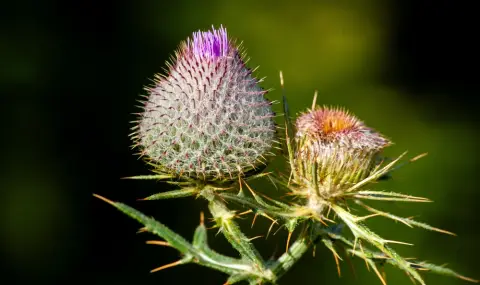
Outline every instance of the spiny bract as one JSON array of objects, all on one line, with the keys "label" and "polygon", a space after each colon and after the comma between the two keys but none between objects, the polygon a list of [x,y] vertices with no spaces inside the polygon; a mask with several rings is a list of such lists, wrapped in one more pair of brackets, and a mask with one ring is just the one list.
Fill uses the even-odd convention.
[{"label": "spiny bract", "polygon": [[221,28],[205,32],[199,31],[193,34],[193,38],[181,43],[169,68],[168,75],[157,75],[153,86],[146,89],[149,95],[135,130],[134,137],[136,145],[140,147],[142,156],[146,156],[153,164],[157,165],[163,170],[179,176],[185,176],[201,180],[234,179],[246,172],[256,168],[263,162],[273,143],[275,135],[274,114],[271,108],[271,103],[264,96],[267,92],[258,86],[259,80],[252,76],[252,71],[245,66],[244,57],[235,43],[228,38],[226,29]]}]

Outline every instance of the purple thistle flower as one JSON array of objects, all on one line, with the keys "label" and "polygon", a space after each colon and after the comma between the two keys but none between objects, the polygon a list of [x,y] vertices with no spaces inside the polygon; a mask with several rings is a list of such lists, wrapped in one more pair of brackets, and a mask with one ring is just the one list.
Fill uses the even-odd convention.
[{"label": "purple thistle flower", "polygon": [[264,160],[273,144],[275,133],[271,103],[264,96],[267,92],[258,86],[259,80],[252,76],[252,71],[246,67],[238,47],[228,37],[225,28],[205,32],[199,31],[193,34],[193,39],[189,39],[181,44],[166,76],[160,75],[155,78],[155,85],[146,89],[149,94],[144,106],[134,133],[135,144],[141,149],[142,156],[146,156],[159,170],[202,180],[230,180],[258,167]]},{"label": "purple thistle flower", "polygon": [[188,49],[192,51],[194,55],[207,58],[210,57],[223,57],[228,56],[230,50],[236,48],[231,45],[225,28],[221,27],[219,30],[215,30],[204,32],[199,31],[193,33],[193,41],[187,40]]}]

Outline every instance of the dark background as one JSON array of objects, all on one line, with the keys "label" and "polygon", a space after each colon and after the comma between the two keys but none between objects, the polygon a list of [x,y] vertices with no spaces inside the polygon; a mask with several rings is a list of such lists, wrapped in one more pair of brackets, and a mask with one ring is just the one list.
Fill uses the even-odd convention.
[{"label": "dark background", "polygon": [[[394,179],[379,186],[397,191],[432,198],[436,203],[418,205],[386,204],[384,209],[404,216],[417,216],[421,220],[457,233],[458,238],[409,228],[379,218],[370,224],[374,230],[387,238],[415,243],[414,247],[398,246],[398,251],[406,256],[416,256],[439,264],[448,263],[450,267],[471,277],[480,278],[477,261],[479,255],[478,174],[477,76],[478,72],[477,13],[472,1],[372,1],[241,1],[214,1],[204,4],[198,1],[4,1],[0,10],[0,67],[2,142],[0,193],[0,239],[2,284],[223,284],[225,276],[209,269],[188,265],[152,274],[147,271],[178,259],[175,250],[143,244],[153,236],[135,233],[139,225],[105,203],[92,197],[92,192],[129,204],[155,217],[187,238],[191,237],[205,203],[194,199],[140,203],[136,199],[167,189],[164,184],[151,181],[119,180],[125,176],[148,174],[148,168],[134,156],[128,136],[137,99],[154,74],[160,72],[178,44],[194,31],[224,24],[232,36],[243,41],[251,58],[250,67],[261,65],[257,75],[267,77],[263,87],[273,89],[268,96],[273,100],[280,100],[278,70],[284,71],[288,98],[294,114],[310,106],[314,89],[319,91],[318,103],[345,106],[373,127],[390,137],[396,144],[386,152],[393,157],[408,149],[411,157],[429,151],[429,156],[397,172]],[[368,272],[361,261],[355,261],[355,275],[346,262],[342,266],[342,277],[338,279],[332,255],[324,249],[318,249],[315,259],[307,255],[279,284],[380,284],[373,272]],[[255,243],[266,256],[284,248],[285,232]],[[408,278],[395,269],[387,268],[389,284],[408,284]],[[467,284],[463,281],[426,274],[427,284]],[[235,255],[221,235],[215,237],[212,229],[211,244],[223,252]],[[260,221],[249,235],[265,233],[267,223]],[[281,156],[270,168],[280,166]],[[255,186],[271,191],[262,183]]]}]

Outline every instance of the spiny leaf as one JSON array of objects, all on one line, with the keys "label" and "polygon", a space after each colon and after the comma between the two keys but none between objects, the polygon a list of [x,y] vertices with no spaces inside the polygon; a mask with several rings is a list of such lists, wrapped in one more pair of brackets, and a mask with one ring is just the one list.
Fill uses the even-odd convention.
[{"label": "spiny leaf", "polygon": [[193,181],[165,181],[165,183],[178,186],[182,187],[183,186],[187,186],[187,185],[189,186],[193,184],[195,184],[191,182]]},{"label": "spiny leaf", "polygon": [[411,267],[409,262],[399,255],[392,249],[388,247],[385,247],[384,253],[392,259],[389,259],[391,264],[395,266],[404,271],[420,283],[420,284],[425,285],[425,283],[420,275],[415,269]]},{"label": "spiny leaf", "polygon": [[[367,248],[363,248],[362,251],[352,249],[354,248],[354,243],[344,237],[340,235],[335,231],[331,231],[329,228],[325,229],[325,228],[321,230],[328,234],[329,237],[342,243],[346,248],[347,246],[347,251],[361,258],[366,260],[370,260],[376,263],[382,263],[386,262],[394,266],[398,267],[399,265],[395,259],[391,258],[383,253],[379,252],[375,252]],[[425,262],[415,262],[417,263],[407,261],[407,263],[412,269],[419,270],[427,270],[431,272],[436,274],[458,278],[469,282],[478,283],[479,281],[459,274],[456,272],[448,268]]]},{"label": "spiny leaf", "polygon": [[352,197],[360,199],[373,200],[395,201],[406,202],[433,202],[426,198],[413,196],[399,193],[392,192],[378,191],[374,191],[364,190],[360,191],[351,193],[345,193],[342,197]]},{"label": "spiny leaf", "polygon": [[197,187],[187,187],[181,189],[164,192],[155,194],[145,198],[141,199],[142,200],[159,200],[176,198],[180,198],[192,196],[199,193],[199,191]]},{"label": "spiny leaf", "polygon": [[431,226],[425,223],[420,222],[407,218],[400,217],[389,213],[378,210],[374,208],[370,207],[363,203],[357,200],[357,204],[359,204],[364,207],[369,211],[376,214],[380,215],[393,220],[398,221],[410,227],[416,226],[417,227],[423,228],[429,230],[451,235],[455,236],[455,234],[451,232],[434,227]]},{"label": "spiny leaf", "polygon": [[[195,234],[196,241],[194,246],[187,241],[181,236],[177,234],[161,223],[122,203],[111,201],[99,195],[94,194],[94,196],[108,203],[129,216],[143,224],[145,230],[161,237],[168,242],[168,245],[176,249],[184,255],[181,261],[154,269],[156,271],[188,262],[194,262],[200,265],[212,268],[228,274],[245,274],[252,275],[263,278],[262,272],[258,271],[244,260],[240,259],[236,259],[219,254],[210,249],[207,244],[206,233],[203,232],[204,228],[203,224],[200,225]],[[203,246],[199,245],[204,242]]]},{"label": "spiny leaf", "polygon": [[390,171],[393,166],[407,153],[405,152],[402,154],[397,158],[388,164],[383,167],[376,170],[369,176],[361,181],[357,183],[345,191],[347,192],[351,192],[359,189],[368,183],[369,183],[376,180]]},{"label": "spiny leaf", "polygon": [[370,242],[375,245],[382,247],[387,241],[380,237],[358,222],[358,217],[351,214],[345,210],[341,207],[336,205],[331,205],[331,207],[340,218],[349,228],[356,238],[360,238]]},{"label": "spiny leaf", "polygon": [[413,158],[409,159],[408,161],[398,164],[389,171],[386,175],[390,175],[390,173],[399,169],[422,158],[428,155],[428,153],[423,153],[419,155],[418,155]]},{"label": "spiny leaf", "polygon": [[374,233],[365,226],[360,223],[358,223],[356,217],[345,210],[341,207],[337,205],[331,204],[330,206],[342,220],[350,229],[354,235],[356,239],[359,238],[368,242],[374,246],[382,252],[394,262],[390,262],[400,269],[404,271],[409,275],[420,283],[420,284],[425,285],[425,283],[419,273],[411,267],[410,268],[409,263],[404,258],[397,254],[394,250],[387,246],[387,243],[401,243],[399,242],[386,240]]},{"label": "spiny leaf", "polygon": [[416,267],[419,269],[426,269],[434,273],[442,275],[447,276],[458,278],[466,281],[474,283],[478,283],[480,281],[467,277],[463,276],[452,270],[451,269],[436,265],[424,262],[420,262],[418,263],[412,263],[411,265],[412,267]]},{"label": "spiny leaf", "polygon": [[264,176],[268,176],[272,173],[270,172],[262,172],[264,173],[259,173],[254,175],[248,176],[244,178],[242,178],[246,181],[253,180],[264,177]]},{"label": "spiny leaf", "polygon": [[121,179],[143,180],[159,180],[170,179],[174,177],[174,176],[167,174],[158,174],[156,175],[143,175],[127,177],[124,177]]},{"label": "spiny leaf", "polygon": [[152,218],[146,216],[142,213],[122,203],[114,202],[103,197],[98,195],[94,194],[94,196],[108,203],[124,213],[138,221],[142,224],[146,230],[159,236],[166,240],[171,246],[184,253],[187,252],[194,252],[192,245],[181,236],[177,234],[164,225],[157,221]]}]

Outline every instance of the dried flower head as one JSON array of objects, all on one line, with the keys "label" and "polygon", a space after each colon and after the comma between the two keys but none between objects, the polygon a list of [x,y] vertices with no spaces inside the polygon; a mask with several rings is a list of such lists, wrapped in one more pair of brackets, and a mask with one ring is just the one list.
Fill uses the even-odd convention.
[{"label": "dried flower head", "polygon": [[259,166],[272,146],[275,133],[271,103],[264,96],[267,92],[258,86],[259,80],[252,76],[252,71],[245,66],[244,57],[235,43],[228,38],[226,29],[221,28],[205,32],[199,31],[193,34],[193,38],[182,43],[169,67],[168,74],[156,76],[155,85],[146,89],[149,94],[144,106],[134,133],[135,144],[141,149],[141,154],[149,159],[151,163],[170,173],[202,180],[233,179]]},{"label": "dried flower head", "polygon": [[297,147],[296,158],[296,166],[308,183],[316,182],[319,194],[327,199],[334,194],[347,188],[368,176],[375,166],[378,155],[390,142],[385,137],[364,125],[365,124],[343,109],[322,107],[317,108],[299,116],[296,122],[297,131],[296,136]]}]

